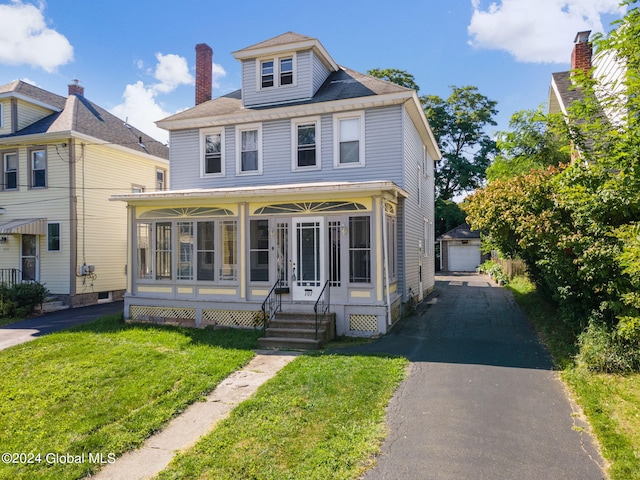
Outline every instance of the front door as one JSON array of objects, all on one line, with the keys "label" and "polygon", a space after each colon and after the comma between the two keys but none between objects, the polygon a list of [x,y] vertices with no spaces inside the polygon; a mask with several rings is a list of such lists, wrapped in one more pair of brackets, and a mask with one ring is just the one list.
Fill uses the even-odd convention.
[{"label": "front door", "polygon": [[22,280],[38,280],[38,238],[36,235],[24,234],[21,237],[21,260]]},{"label": "front door", "polygon": [[292,300],[306,300],[315,302],[320,294],[325,282],[325,258],[324,254],[325,236],[324,218],[320,217],[304,217],[293,220],[293,256],[291,282],[292,286]]}]

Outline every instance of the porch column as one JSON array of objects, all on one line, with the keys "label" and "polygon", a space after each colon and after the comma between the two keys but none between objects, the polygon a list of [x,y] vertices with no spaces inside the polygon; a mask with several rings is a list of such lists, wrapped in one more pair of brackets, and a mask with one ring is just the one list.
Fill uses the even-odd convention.
[{"label": "porch column", "polygon": [[246,220],[248,216],[247,213],[248,205],[246,202],[238,203],[238,217],[239,225],[238,232],[239,236],[238,249],[238,263],[240,287],[240,299],[247,299],[247,252],[246,248],[247,230]]}]

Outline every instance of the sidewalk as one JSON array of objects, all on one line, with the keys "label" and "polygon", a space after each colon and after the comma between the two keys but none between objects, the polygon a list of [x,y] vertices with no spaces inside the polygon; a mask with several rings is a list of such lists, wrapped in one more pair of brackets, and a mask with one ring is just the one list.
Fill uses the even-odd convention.
[{"label": "sidewalk", "polygon": [[207,396],[206,401],[194,403],[183,413],[170,422],[165,428],[148,439],[139,449],[124,454],[113,463],[108,465],[91,478],[101,480],[135,480],[152,478],[167,466],[177,452],[188,448],[195,444],[200,437],[212,429],[217,422],[227,417],[235,406],[247,399],[265,382],[274,376],[282,368],[301,353],[295,352],[281,352],[257,351],[256,357],[245,367],[229,376],[211,393]]}]

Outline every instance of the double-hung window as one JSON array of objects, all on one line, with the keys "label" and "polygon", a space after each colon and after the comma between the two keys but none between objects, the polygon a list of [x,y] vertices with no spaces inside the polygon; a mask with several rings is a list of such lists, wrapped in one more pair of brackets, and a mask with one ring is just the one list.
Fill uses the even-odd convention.
[{"label": "double-hung window", "polygon": [[311,170],[320,168],[320,121],[316,118],[299,119],[292,122],[292,170]]},{"label": "double-hung window", "polygon": [[342,114],[334,116],[334,163],[335,167],[354,166],[363,166],[365,157],[364,150],[364,113],[358,113]]},{"label": "double-hung window", "polygon": [[371,249],[370,220],[369,216],[349,217],[349,279],[351,283],[371,283]]},{"label": "double-hung window", "polygon": [[268,89],[291,85],[295,85],[295,63],[296,65],[295,55],[284,56],[260,60],[258,62],[258,70],[259,76],[258,80],[260,89]]},{"label": "double-hung window", "polygon": [[156,172],[156,190],[158,191],[162,191],[166,189],[166,183],[165,176],[166,178],[166,173],[164,169],[157,169]]},{"label": "double-hung window", "polygon": [[47,251],[61,251],[61,226],[60,222],[53,222],[47,224]]},{"label": "double-hung window", "polygon": [[46,150],[42,149],[35,150],[30,150],[31,183],[30,184],[31,188],[42,188],[46,187],[46,177],[47,163]]},{"label": "double-hung window", "polygon": [[280,77],[280,85],[289,85],[293,84],[293,60],[292,56],[287,58],[282,58],[279,60],[280,72],[279,71]]},{"label": "double-hung window", "polygon": [[18,155],[15,151],[10,153],[3,153],[4,176],[3,189],[6,190],[15,190],[19,187],[17,186],[18,168]]},{"label": "double-hung window", "polygon": [[202,160],[202,176],[224,176],[224,163],[223,159],[224,143],[224,139],[223,130],[218,131],[208,131],[203,133],[202,142],[203,142],[202,149],[203,153]]},{"label": "double-hung window", "polygon": [[237,163],[236,168],[237,174],[262,174],[262,133],[260,125],[248,125],[246,126],[237,127],[236,131],[237,143]]},{"label": "double-hung window", "polygon": [[269,60],[267,61],[261,61],[261,88],[267,88],[274,86],[274,60]]}]

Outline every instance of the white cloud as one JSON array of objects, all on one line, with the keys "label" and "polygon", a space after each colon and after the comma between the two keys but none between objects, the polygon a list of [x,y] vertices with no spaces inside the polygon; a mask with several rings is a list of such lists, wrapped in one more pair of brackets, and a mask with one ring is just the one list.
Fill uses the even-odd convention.
[{"label": "white cloud", "polygon": [[57,67],[68,63],[73,60],[73,48],[68,40],[61,34],[52,29],[48,28],[43,14],[44,4],[38,6],[23,3],[19,0],[13,0],[11,4],[0,4],[0,64],[13,65],[25,64],[41,68],[50,73],[55,71]]},{"label": "white cloud", "polygon": [[604,31],[601,19],[601,15],[620,13],[619,0],[500,0],[483,9],[480,0],[472,0],[473,13],[468,30],[471,39],[469,43],[476,48],[508,51],[517,61],[533,63],[569,63],[574,36],[580,31],[590,30],[594,32]]},{"label": "white cloud", "polygon": [[226,72],[224,68],[220,65],[215,63],[213,63],[212,68],[212,88],[215,89],[222,87],[221,86],[218,80],[226,76]]},{"label": "white cloud", "polygon": [[159,53],[155,55],[158,62],[155,72],[155,77],[160,83],[153,86],[157,91],[163,93],[169,93],[182,84],[194,84],[194,78],[189,72],[187,61],[185,58],[178,55],[172,54],[163,55]]},{"label": "white cloud", "polygon": [[155,124],[154,122],[170,115],[157,103],[156,98],[157,92],[153,87],[148,88],[140,81],[134,84],[127,85],[123,94],[124,102],[111,109],[111,113],[126,121],[131,125],[151,136],[155,139],[164,143],[168,142],[168,132],[159,128]]},{"label": "white cloud", "polygon": [[[195,81],[189,69],[186,58],[177,55],[156,53],[157,63],[155,69],[146,69],[145,74],[152,75],[158,83],[147,85],[141,81],[127,85],[123,94],[123,102],[111,109],[111,113],[123,119],[136,128],[150,135],[154,138],[164,143],[168,141],[168,132],[157,127],[155,122],[172,114],[165,111],[159,101],[158,97],[173,92],[179,85],[193,85]],[[226,76],[226,71],[222,66],[214,63],[212,67],[212,88],[221,88],[218,80]],[[136,60],[135,65],[141,70],[145,68],[143,60]]]}]

